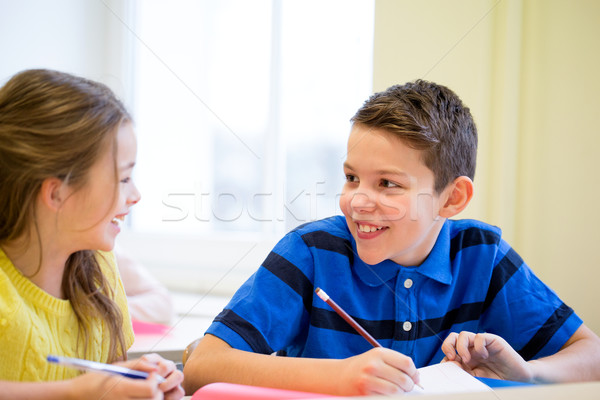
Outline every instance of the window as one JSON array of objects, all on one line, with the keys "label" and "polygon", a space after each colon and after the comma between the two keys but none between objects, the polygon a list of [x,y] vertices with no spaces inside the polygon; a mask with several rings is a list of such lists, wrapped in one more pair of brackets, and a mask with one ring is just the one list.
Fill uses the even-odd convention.
[{"label": "window", "polygon": [[[142,201],[134,208],[126,241],[137,235],[152,234],[162,244],[196,237],[214,244],[223,240],[233,247],[237,242],[268,240],[270,245],[287,231],[300,224],[339,213],[338,200],[344,178],[342,170],[350,118],[371,92],[373,25],[374,2],[361,0],[285,0],[174,1],[145,0],[136,3],[134,80],[135,84],[133,108],[139,145],[136,182],[142,193]],[[204,262],[210,264],[211,249],[205,248]],[[170,262],[185,265],[184,260]]]}]

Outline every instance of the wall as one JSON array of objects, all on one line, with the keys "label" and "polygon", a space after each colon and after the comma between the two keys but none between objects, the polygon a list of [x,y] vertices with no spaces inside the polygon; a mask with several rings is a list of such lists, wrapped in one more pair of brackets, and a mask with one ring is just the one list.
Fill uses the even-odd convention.
[{"label": "wall", "polygon": [[4,82],[14,74],[24,69],[35,68],[49,68],[77,74],[109,84],[119,96],[127,97],[130,89],[122,83],[127,70],[123,61],[123,47],[128,44],[121,39],[123,24],[115,17],[114,10],[120,15],[126,14],[126,4],[121,0],[104,1],[58,0],[54,1],[36,0],[13,1],[9,0],[0,0],[0,83]]},{"label": "wall", "polygon": [[[540,276],[555,289],[568,304],[575,308],[591,328],[600,334],[600,313],[596,311],[600,295],[594,284],[599,278],[600,254],[594,250],[598,237],[595,229],[600,220],[594,206],[600,191],[594,174],[600,163],[595,153],[599,146],[600,90],[600,53],[595,39],[600,37],[600,3],[593,1],[529,0],[525,1],[441,0],[416,1],[406,0],[377,0],[374,58],[374,90],[380,90],[392,84],[420,78],[438,81],[456,90],[473,111],[480,133],[480,144],[475,199],[464,216],[479,218],[502,227],[508,240]],[[114,38],[131,37],[119,16],[127,16],[127,6],[124,1],[36,0],[0,0],[0,83],[23,68],[45,67],[65,70],[105,82],[127,99],[127,61],[120,55],[127,52],[128,43]]]},{"label": "wall", "polygon": [[540,277],[554,289],[584,320],[596,333],[600,333],[600,314],[597,310],[600,294],[594,285],[599,279],[600,254],[594,250],[600,236],[596,231],[600,218],[595,209],[600,190],[595,173],[600,166],[596,151],[599,147],[600,105],[600,55],[597,39],[600,35],[600,3],[594,1],[526,0],[482,1],[478,0],[430,1],[377,0],[375,14],[374,91],[381,90],[393,84],[421,78],[443,83],[457,92],[473,112],[480,136],[475,199],[463,217],[475,217],[502,227],[506,238]]}]

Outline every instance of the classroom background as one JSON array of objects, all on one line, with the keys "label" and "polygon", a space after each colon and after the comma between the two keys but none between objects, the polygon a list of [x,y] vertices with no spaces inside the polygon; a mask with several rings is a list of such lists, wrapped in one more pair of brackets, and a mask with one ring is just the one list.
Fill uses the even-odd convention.
[{"label": "classroom background", "polygon": [[118,243],[138,258],[172,290],[228,296],[260,263],[274,243],[287,230],[303,222],[339,212],[334,205],[343,181],[341,170],[349,118],[370,93],[419,78],[440,82],[457,92],[473,112],[480,138],[474,200],[462,217],[473,217],[502,227],[505,237],[539,276],[581,315],[589,327],[600,335],[600,291],[595,286],[600,277],[598,186],[600,128],[600,3],[594,0],[440,0],[308,1],[280,0],[227,1],[27,0],[0,0],[0,80],[3,84],[12,74],[27,68],[54,68],[99,80],[111,86],[133,111],[139,138],[139,160],[135,178],[143,195]]}]

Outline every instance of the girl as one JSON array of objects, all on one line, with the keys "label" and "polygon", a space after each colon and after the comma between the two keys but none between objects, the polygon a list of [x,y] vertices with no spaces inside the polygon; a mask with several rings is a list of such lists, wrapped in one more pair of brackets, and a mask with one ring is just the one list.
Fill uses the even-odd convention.
[{"label": "girl", "polygon": [[[133,335],[124,292],[111,251],[123,220],[140,196],[131,179],[137,148],[131,118],[122,104],[105,85],[60,72],[47,70],[28,70],[15,75],[0,90],[0,389],[0,398],[101,398],[105,399],[158,398],[178,399],[184,395],[180,385],[183,377],[173,363],[155,355],[148,355],[138,360],[126,361],[126,352],[133,342]],[[151,373],[146,381],[94,373],[86,373],[49,363],[45,359],[50,354],[113,363]],[[167,380],[159,385],[157,375]]]}]

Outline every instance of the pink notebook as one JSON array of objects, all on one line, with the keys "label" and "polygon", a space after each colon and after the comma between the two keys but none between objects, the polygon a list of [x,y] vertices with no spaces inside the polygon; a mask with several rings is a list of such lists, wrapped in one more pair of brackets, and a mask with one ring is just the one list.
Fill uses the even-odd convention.
[{"label": "pink notebook", "polygon": [[238,400],[236,399],[249,400],[278,399],[284,400],[287,399],[329,399],[338,398],[337,396],[288,390],[259,387],[227,383],[211,383],[197,390],[190,399],[195,400]]},{"label": "pink notebook", "polygon": [[135,336],[140,334],[149,335],[153,334],[157,335],[162,335],[168,332],[171,328],[168,326],[162,324],[145,322],[137,320],[132,320],[132,325]]}]

